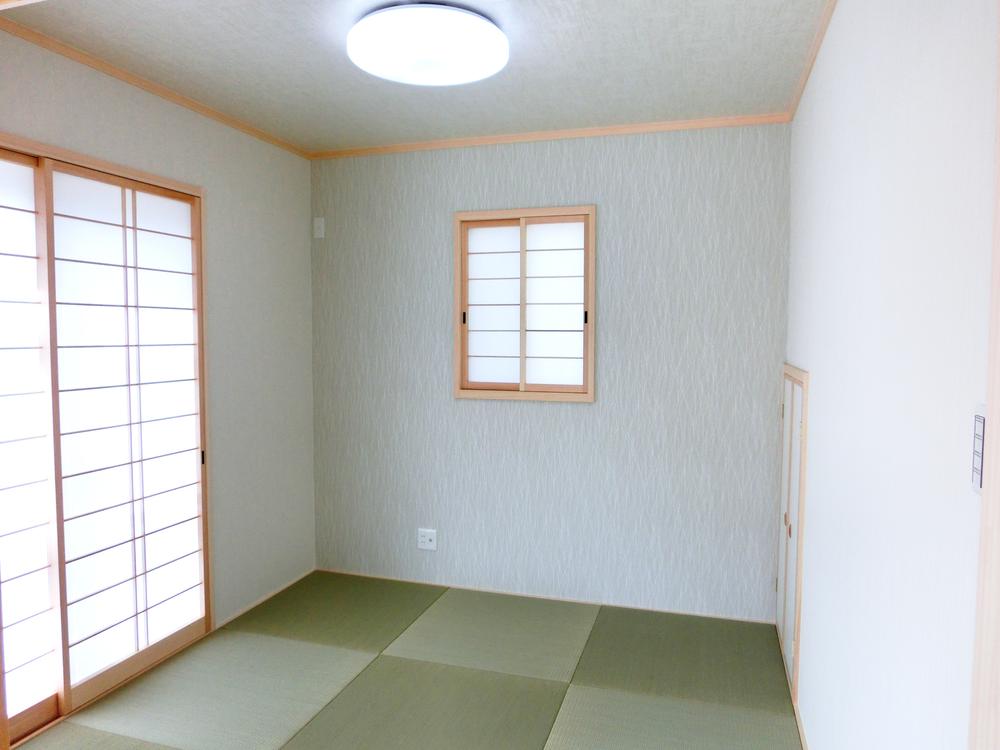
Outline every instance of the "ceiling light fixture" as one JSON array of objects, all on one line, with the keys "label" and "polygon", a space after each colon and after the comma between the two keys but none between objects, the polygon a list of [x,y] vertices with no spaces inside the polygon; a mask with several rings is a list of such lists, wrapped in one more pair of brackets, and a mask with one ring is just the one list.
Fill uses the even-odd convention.
[{"label": "ceiling light fixture", "polygon": [[484,79],[495,74],[505,67],[509,58],[509,45],[506,36],[491,20],[475,12],[452,6],[427,3],[414,3],[393,6],[374,11],[357,22],[347,35],[347,54],[354,64],[372,75],[395,82],[426,86],[447,86],[468,83]]}]

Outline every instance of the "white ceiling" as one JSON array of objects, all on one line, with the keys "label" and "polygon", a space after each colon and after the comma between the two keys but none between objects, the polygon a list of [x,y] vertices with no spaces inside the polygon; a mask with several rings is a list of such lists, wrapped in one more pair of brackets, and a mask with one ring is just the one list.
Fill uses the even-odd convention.
[{"label": "white ceiling", "polygon": [[465,86],[431,89],[385,82],[357,70],[346,57],[345,37],[353,22],[370,10],[388,4],[379,0],[49,0],[5,11],[3,16],[185,95],[309,151],[339,150],[437,139],[663,121],[788,112],[808,60],[826,0],[469,0],[463,4],[492,17],[511,39],[510,65],[494,78]]}]

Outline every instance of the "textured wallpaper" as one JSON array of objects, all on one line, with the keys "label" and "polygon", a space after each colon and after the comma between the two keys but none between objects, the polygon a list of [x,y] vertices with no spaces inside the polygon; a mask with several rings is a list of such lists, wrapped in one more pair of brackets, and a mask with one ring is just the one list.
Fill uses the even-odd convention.
[{"label": "textured wallpaper", "polygon": [[[509,145],[313,163],[313,215],[326,217],[326,238],[313,245],[315,447],[318,563],[322,567],[454,585],[674,611],[773,621],[778,475],[777,414],[785,337],[788,248],[788,128],[763,127]],[[572,404],[455,400],[452,396],[452,217],[456,210],[590,204],[597,205],[596,404]],[[417,551],[417,526],[438,529],[438,551]]]}]

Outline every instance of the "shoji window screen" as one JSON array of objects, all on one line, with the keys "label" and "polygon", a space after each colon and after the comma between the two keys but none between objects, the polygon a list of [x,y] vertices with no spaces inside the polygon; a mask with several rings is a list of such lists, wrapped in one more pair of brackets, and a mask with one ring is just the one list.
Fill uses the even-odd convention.
[{"label": "shoji window screen", "polygon": [[455,374],[457,397],[470,398],[594,401],[594,299],[595,295],[594,206],[568,208],[460,213],[456,215],[455,313],[456,317]]},{"label": "shoji window screen", "polygon": [[203,409],[200,345],[199,198],[55,161],[11,158],[0,162],[0,511],[0,584],[6,707],[12,739],[94,697],[207,631],[207,560],[205,552]]}]

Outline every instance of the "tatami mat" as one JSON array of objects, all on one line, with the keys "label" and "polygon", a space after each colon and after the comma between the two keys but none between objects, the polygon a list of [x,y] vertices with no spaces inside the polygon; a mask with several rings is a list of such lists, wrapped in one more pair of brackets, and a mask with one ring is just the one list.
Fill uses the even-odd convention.
[{"label": "tatami mat", "polygon": [[73,722],[104,731],[168,745],[183,750],[259,750],[280,748],[372,660],[371,654],[323,645],[247,633],[220,631],[72,718]]},{"label": "tatami mat", "polygon": [[801,750],[774,626],[485,593],[326,573],[312,574],[219,631],[28,743],[27,750],[337,750],[738,750]]},{"label": "tatami mat", "polygon": [[409,627],[384,653],[391,655],[551,680],[569,682],[599,610],[598,606],[453,589],[448,591]]},{"label": "tatami mat", "polygon": [[544,750],[700,750],[801,750],[795,718],[768,712],[652,695],[571,685]]},{"label": "tatami mat", "polygon": [[547,681],[419,661],[381,656],[289,743],[289,750],[539,750],[544,746],[566,687],[564,683]]},{"label": "tatami mat", "polygon": [[308,641],[375,653],[380,652],[401,633],[446,590],[441,587],[322,572],[317,571],[227,625],[226,629]]},{"label": "tatami mat", "polygon": [[175,750],[164,745],[148,743],[134,738],[117,735],[64,721],[21,746],[21,750]]},{"label": "tatami mat", "polygon": [[577,685],[615,689],[762,710],[791,715],[792,708],[774,626],[700,617],[604,607],[599,614],[573,681]]}]

